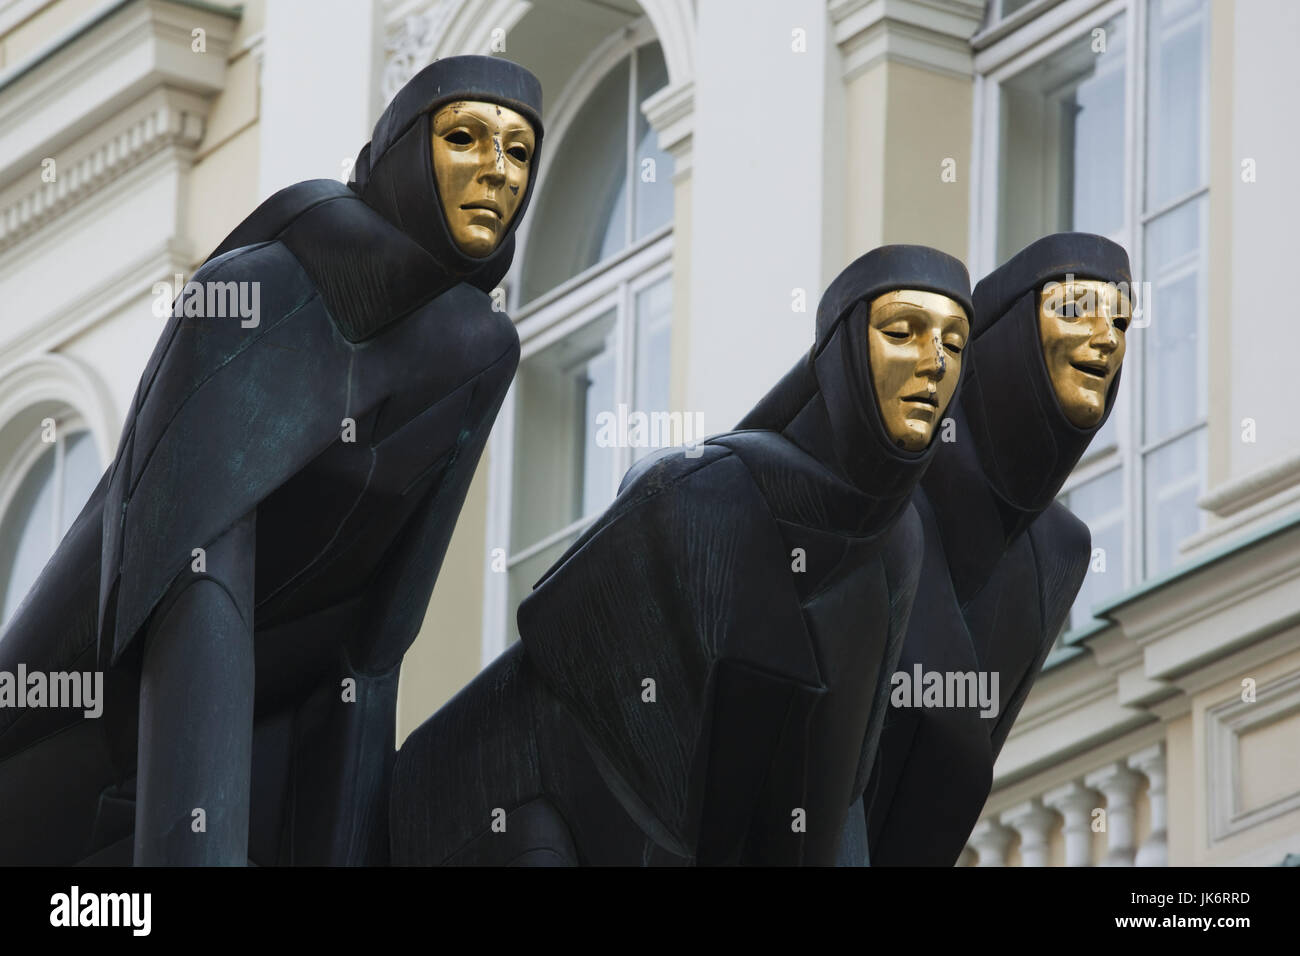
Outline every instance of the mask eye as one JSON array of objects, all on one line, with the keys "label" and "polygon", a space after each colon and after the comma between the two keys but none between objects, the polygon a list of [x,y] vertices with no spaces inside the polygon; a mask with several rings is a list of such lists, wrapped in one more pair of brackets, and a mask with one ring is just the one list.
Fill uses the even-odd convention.
[{"label": "mask eye", "polygon": [[525,163],[528,159],[528,151],[523,145],[513,145],[506,150],[507,154],[520,163]]},{"label": "mask eye", "polygon": [[909,333],[905,331],[893,330],[885,330],[880,330],[883,335],[893,339],[902,340],[909,337]]},{"label": "mask eye", "polygon": [[463,129],[456,129],[444,135],[444,140],[452,145],[461,146],[466,146],[471,144],[473,140],[469,133]]},{"label": "mask eye", "polygon": [[952,343],[947,343],[944,347],[955,356],[960,355],[962,351],[961,347]]},{"label": "mask eye", "polygon": [[1118,317],[1113,320],[1114,328],[1122,333],[1126,332],[1129,325],[1129,320],[1124,317]]}]

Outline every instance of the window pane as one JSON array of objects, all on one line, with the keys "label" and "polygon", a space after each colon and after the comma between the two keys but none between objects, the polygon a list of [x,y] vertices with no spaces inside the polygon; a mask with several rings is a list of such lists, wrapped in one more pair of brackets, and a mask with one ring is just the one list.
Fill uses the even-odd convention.
[{"label": "window pane", "polygon": [[667,85],[668,75],[662,52],[657,44],[640,47],[637,53],[637,141],[636,162],[633,172],[636,187],[635,238],[640,239],[671,221],[673,209],[673,164],[671,156],[658,148],[658,134],[652,129],[639,107],[649,97]]},{"label": "window pane", "polygon": [[1206,316],[1204,297],[1201,293],[1201,250],[1206,202],[1204,197],[1160,217],[1149,225],[1147,235],[1147,277],[1151,284],[1149,309],[1150,326],[1132,331],[1129,340],[1142,335],[1144,389],[1143,442],[1150,444],[1204,419],[1207,415],[1203,361]]},{"label": "window pane", "polygon": [[[635,409],[652,415],[657,412],[670,412],[671,281],[666,278],[637,293],[636,299],[637,352],[636,356]],[[652,447],[633,447],[633,459],[638,459],[649,453]],[[661,436],[660,445],[667,446],[680,443],[676,435],[670,436]],[[692,440],[701,437],[691,434]]]},{"label": "window pane", "polygon": [[1037,238],[1058,231],[1086,231],[1110,236],[1124,227],[1124,161],[1127,150],[1124,122],[1126,21],[1121,15],[1078,37],[1062,49],[1004,83],[1001,89],[999,256],[1003,261]]},{"label": "window pane", "polygon": [[547,155],[544,144],[542,164],[549,169],[536,202],[528,246],[521,287],[522,302],[530,301],[600,261],[604,257],[623,248],[626,241],[627,132],[630,58],[606,75],[567,128],[557,149]]},{"label": "window pane", "polygon": [[1156,0],[1150,7],[1149,37],[1147,209],[1154,211],[1174,199],[1202,186],[1205,178],[1204,97],[1205,4],[1200,0]]},{"label": "window pane", "polygon": [[1081,462],[1092,462],[1114,452],[1119,441],[1119,429],[1120,423],[1128,413],[1129,403],[1133,400],[1129,395],[1134,389],[1133,379],[1136,375],[1135,367],[1137,363],[1132,358],[1132,344],[1125,360],[1130,370],[1126,375],[1121,375],[1119,387],[1113,403],[1111,412],[1102,428],[1096,434],[1081,458]]},{"label": "window pane", "polygon": [[602,411],[614,411],[614,377],[616,365],[613,343],[615,313],[613,309],[522,363],[516,379],[511,550],[514,554],[605,506],[613,497],[616,448],[597,446],[596,416]]},{"label": "window pane", "polygon": [[57,542],[53,538],[55,490],[53,486],[55,451],[51,444],[39,457],[21,481],[16,494],[0,524],[0,595],[4,596],[0,608],[0,628],[8,621],[34,583],[50,557]]},{"label": "window pane", "polygon": [[542,576],[579,536],[576,534],[568,536],[526,560],[518,563],[509,570],[509,602],[507,610],[507,628],[508,644],[519,640],[517,621],[517,613],[519,605]]},{"label": "window pane", "polygon": [[1178,545],[1201,528],[1201,514],[1195,503],[1200,493],[1200,476],[1204,473],[1206,429],[1203,428],[1145,456],[1145,501],[1147,526],[1145,536],[1146,575],[1159,575],[1178,561]]},{"label": "window pane", "polygon": [[66,534],[82,509],[101,476],[97,454],[93,439],[88,431],[80,431],[69,436],[65,442],[63,469],[63,483],[60,515],[61,519],[60,536]]},{"label": "window pane", "polygon": [[1092,618],[1092,609],[1120,593],[1124,589],[1125,571],[1123,540],[1124,516],[1123,471],[1116,469],[1071,490],[1062,500],[1071,511],[1089,526],[1092,540],[1092,553],[1089,568],[1071,611],[1067,628],[1072,629],[1088,623]]}]

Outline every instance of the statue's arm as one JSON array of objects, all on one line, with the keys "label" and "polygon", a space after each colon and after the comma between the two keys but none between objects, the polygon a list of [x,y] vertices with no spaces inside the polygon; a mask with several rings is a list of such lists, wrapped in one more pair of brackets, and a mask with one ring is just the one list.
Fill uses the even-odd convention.
[{"label": "statue's arm", "polygon": [[176,579],[156,611],[145,636],[140,692],[137,796],[134,859],[137,865],[247,865],[254,687],[253,637],[255,512],[250,512],[204,549],[202,566],[197,561]]}]

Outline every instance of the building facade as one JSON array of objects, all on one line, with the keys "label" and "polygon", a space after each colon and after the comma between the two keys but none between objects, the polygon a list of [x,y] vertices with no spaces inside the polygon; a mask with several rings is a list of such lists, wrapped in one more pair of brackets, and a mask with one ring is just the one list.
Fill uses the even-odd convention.
[{"label": "building facade", "polygon": [[344,178],[388,98],[426,62],[462,52],[506,56],[536,73],[546,94],[542,172],[504,293],[522,341],[522,362],[459,521],[423,627],[402,668],[399,741],[515,639],[514,611],[535,580],[612,499],[623,472],[651,448],[726,430],[809,348],[819,291],[854,257],[885,242],[926,243],[962,258],[976,280],[1036,237],[1062,229],[1103,233],[1128,248],[1140,294],[1117,408],[1061,496],[1093,530],[1093,563],[1069,623],[1008,740],[964,862],[991,864],[1271,864],[1300,848],[1300,418],[1290,414],[1284,280],[1300,194],[1287,162],[1300,152],[1300,130],[1280,120],[1300,88],[1300,7],[1283,0],[273,0],[0,0],[0,619],[10,616],[106,466],[175,287],[268,194],[302,178]]}]

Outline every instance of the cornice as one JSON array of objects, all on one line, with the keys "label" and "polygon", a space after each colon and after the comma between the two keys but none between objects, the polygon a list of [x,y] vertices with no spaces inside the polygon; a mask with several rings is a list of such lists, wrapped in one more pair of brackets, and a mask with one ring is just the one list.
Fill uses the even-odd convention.
[{"label": "cornice", "polygon": [[1202,563],[1179,571],[1100,610],[1108,622],[1079,642],[1088,653],[1041,674],[995,766],[995,785],[1000,786],[1151,722],[1167,722],[1190,711],[1192,695],[1250,672],[1270,659],[1294,650],[1300,617],[1300,522],[1294,522]]},{"label": "cornice", "polygon": [[845,80],[850,80],[883,60],[896,61],[946,74],[968,78],[972,75],[973,57],[970,40],[983,21],[986,3],[982,0],[831,0],[829,7],[834,39],[841,52]]},{"label": "cornice", "polygon": [[154,154],[170,147],[192,150],[202,138],[208,105],[199,98],[168,88],[157,88],[87,136],[63,151],[56,159],[56,181],[43,183],[38,172],[14,183],[9,189],[0,190],[0,255],[74,205],[102,189]]},{"label": "cornice", "polygon": [[[62,150],[160,87],[193,94],[206,101],[224,88],[227,61],[237,22],[236,13],[180,0],[127,0],[81,23],[38,54],[0,74],[0,190],[27,176],[40,186],[41,160],[49,156],[58,159]],[[193,29],[205,30],[205,53],[191,51]],[[111,149],[136,148],[129,136],[127,142]]]},{"label": "cornice", "polygon": [[646,99],[640,106],[650,126],[658,133],[658,147],[674,157],[674,179],[680,179],[687,175],[691,166],[695,101],[694,81],[678,84],[670,84]]}]

